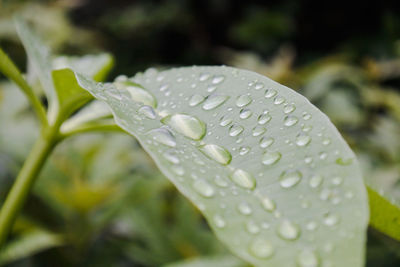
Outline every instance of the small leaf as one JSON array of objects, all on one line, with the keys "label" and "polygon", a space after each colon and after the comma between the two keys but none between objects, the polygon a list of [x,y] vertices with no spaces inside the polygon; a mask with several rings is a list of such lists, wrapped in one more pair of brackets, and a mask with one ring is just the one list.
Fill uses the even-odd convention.
[{"label": "small leaf", "polygon": [[14,240],[7,244],[7,246],[2,249],[0,253],[0,265],[6,264],[18,260],[28,257],[45,250],[62,245],[63,242],[60,236],[43,230],[34,230],[24,234],[20,237]]},{"label": "small leaf", "polygon": [[22,42],[28,56],[29,61],[32,66],[35,73],[37,75],[45,93],[48,99],[49,105],[49,111],[50,121],[54,120],[59,108],[58,106],[56,93],[51,75],[52,66],[51,61],[51,54],[49,48],[43,44],[41,40],[35,35],[24,21],[20,18],[16,18],[15,23],[18,34]]},{"label": "small leaf", "polygon": [[[130,79],[156,98],[157,107],[147,105],[119,84],[118,88],[110,84],[100,85],[78,74],[79,85],[88,90],[98,99],[108,103],[119,126],[136,137],[164,174],[175,184],[177,188],[201,210],[218,238],[236,255],[256,266],[363,266],[366,229],[368,224],[368,207],[366,191],[355,156],[328,118],[306,99],[292,90],[256,73],[227,67],[193,67],[174,69],[158,73],[154,70],[149,70]],[[153,116],[140,112],[145,106]],[[204,147],[209,148],[205,154]]]},{"label": "small leaf", "polygon": [[86,103],[92,98],[91,95],[78,84],[73,71],[69,69],[63,69],[59,70],[54,70],[52,73],[52,77],[54,81],[55,88],[57,92],[58,101],[60,105],[60,111],[66,113],[65,117],[69,116],[72,113]]}]

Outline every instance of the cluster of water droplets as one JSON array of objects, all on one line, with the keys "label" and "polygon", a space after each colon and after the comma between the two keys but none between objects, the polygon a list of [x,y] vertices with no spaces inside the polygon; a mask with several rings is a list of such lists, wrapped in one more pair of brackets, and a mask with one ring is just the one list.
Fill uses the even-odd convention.
[{"label": "cluster of water droplets", "polygon": [[[263,234],[267,231],[274,231],[276,237],[288,244],[299,239],[304,235],[311,240],[321,226],[334,228],[341,224],[341,216],[333,212],[321,213],[321,217],[298,222],[293,218],[287,218],[285,210],[280,209],[279,199],[274,199],[274,192],[268,193],[262,185],[275,184],[284,192],[307,187],[310,193],[334,206],[341,203],[343,197],[352,199],[352,191],[344,192],[339,188],[344,183],[342,176],[327,177],[322,173],[313,171],[318,164],[333,162],[338,166],[346,166],[352,163],[352,158],[342,158],[340,152],[329,153],[332,142],[331,137],[325,134],[324,128],[320,128],[318,134],[314,133],[318,125],[313,124],[311,112],[303,106],[299,107],[270,85],[257,80],[247,81],[247,86],[240,95],[231,95],[228,89],[219,89],[231,78],[243,81],[237,71],[232,70],[232,78],[226,75],[203,72],[199,74],[195,73],[190,77],[177,75],[174,81],[162,74],[151,69],[138,79],[117,78],[115,84],[118,90],[108,90],[104,93],[118,101],[129,96],[137,104],[138,125],[146,125],[146,120],[153,121],[154,128],[145,130],[148,145],[161,154],[169,169],[181,184],[189,184],[193,191],[203,199],[196,202],[201,210],[206,212],[208,199],[232,197],[244,194],[248,195],[249,201],[240,201],[234,208],[242,218],[244,230],[250,235],[246,252],[260,259],[269,259],[278,253],[274,237],[270,240]],[[300,267],[320,266],[321,258],[317,248],[311,247],[298,252],[295,260]],[[224,215],[230,203],[221,202],[218,208],[213,209],[210,220],[213,225],[222,231],[235,227]],[[264,210],[266,219],[261,221],[251,215],[260,207]],[[174,84],[190,84],[185,92],[174,93]],[[303,195],[298,201],[301,208],[307,209],[312,205]],[[253,162],[257,161],[258,168],[248,168],[240,161],[249,159]],[[147,83],[154,83],[155,79],[157,86],[155,91],[145,89]],[[300,159],[296,157],[296,150],[301,150],[303,154],[309,154]],[[309,148],[313,146],[321,148],[317,155]],[[180,98],[169,102],[169,97]],[[206,114],[205,119],[201,118],[200,114]],[[207,170],[215,168],[215,173]],[[261,102],[263,109],[259,108]]]}]

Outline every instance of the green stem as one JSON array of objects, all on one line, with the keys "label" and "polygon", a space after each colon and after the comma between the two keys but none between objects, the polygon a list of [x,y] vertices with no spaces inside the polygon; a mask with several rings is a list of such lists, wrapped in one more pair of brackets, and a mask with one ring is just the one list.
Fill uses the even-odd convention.
[{"label": "green stem", "polygon": [[47,158],[56,144],[58,139],[58,128],[52,127],[44,131],[36,142],[32,150],[24,164],[0,211],[0,247],[3,245],[11,228],[29,193],[35,181]]},{"label": "green stem", "polygon": [[25,94],[31,103],[40,121],[43,126],[47,126],[48,123],[45,110],[43,106],[38,98],[34,93],[32,89],[23,77],[21,73],[17,67],[9,58],[0,47],[0,71],[7,77],[11,80],[15,82],[22,90]]}]

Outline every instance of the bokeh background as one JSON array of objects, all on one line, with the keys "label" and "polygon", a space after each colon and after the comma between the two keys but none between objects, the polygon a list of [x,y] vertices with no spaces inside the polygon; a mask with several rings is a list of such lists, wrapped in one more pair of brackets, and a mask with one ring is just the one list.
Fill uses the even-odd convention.
[{"label": "bokeh background", "polygon": [[[111,80],[122,73],[131,76],[150,67],[163,69],[175,66],[223,64],[256,71],[300,92],[327,114],[357,154],[362,164],[366,182],[384,194],[394,203],[400,203],[400,11],[396,1],[298,1],[294,0],[254,1],[203,0],[199,1],[169,0],[162,1],[94,0],[23,1],[13,0],[0,0],[0,44],[21,69],[26,69],[26,55],[17,37],[11,18],[17,13],[26,18],[56,54],[79,55],[109,52],[115,57],[115,66],[107,79]],[[134,139],[125,134],[87,134],[66,140],[57,148],[46,166],[13,230],[12,243],[6,252],[0,253],[0,265],[23,266],[187,266],[180,263],[189,260],[193,266],[247,266],[243,262],[231,255],[215,238],[201,215],[159,172]],[[0,75],[0,202],[3,201],[37,134],[38,125],[25,98],[15,87]],[[400,244],[370,229],[368,235],[367,267],[400,267]]]}]

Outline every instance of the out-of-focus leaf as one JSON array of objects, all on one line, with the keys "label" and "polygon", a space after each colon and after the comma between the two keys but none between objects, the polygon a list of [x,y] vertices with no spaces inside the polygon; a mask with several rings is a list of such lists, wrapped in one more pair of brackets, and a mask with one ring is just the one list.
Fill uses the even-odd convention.
[{"label": "out-of-focus leaf", "polygon": [[[366,194],[357,161],[347,145],[327,118],[304,98],[291,90],[255,73],[226,67],[195,67],[176,69],[159,73],[151,69],[143,75],[138,75],[130,81],[117,81],[119,89],[107,84],[103,86],[78,75],[79,83],[97,98],[108,103],[112,110],[117,124],[136,137],[158,166],[183,194],[199,207],[219,239],[237,255],[256,266],[306,264],[330,263],[334,265],[362,266],[364,261],[365,232],[368,221],[368,212]],[[135,82],[142,85],[145,89],[135,86]]]},{"label": "out-of-focus leaf", "polygon": [[42,230],[36,229],[38,230],[33,230],[26,233],[22,234],[22,236],[10,242],[1,250],[0,255],[0,265],[6,264],[18,260],[28,257],[48,249],[59,246],[63,245],[64,243],[62,236]]},{"label": "out-of-focus leaf", "polygon": [[164,267],[205,267],[203,266],[212,267],[244,267],[248,266],[248,265],[235,257],[234,257],[230,255],[216,255],[218,256],[205,257],[197,258],[170,264],[164,265]]}]

